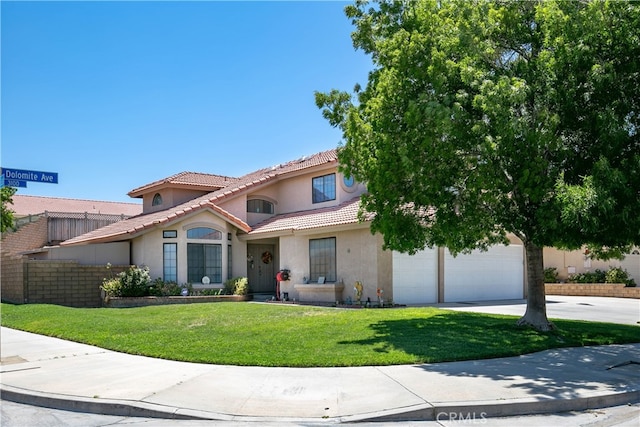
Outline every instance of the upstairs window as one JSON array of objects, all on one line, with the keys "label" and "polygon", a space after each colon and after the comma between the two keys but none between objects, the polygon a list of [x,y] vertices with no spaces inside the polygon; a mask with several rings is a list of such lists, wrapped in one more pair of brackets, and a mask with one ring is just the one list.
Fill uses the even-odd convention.
[{"label": "upstairs window", "polygon": [[198,227],[187,230],[187,239],[195,239],[216,240],[222,240],[222,233],[216,229],[205,227]]},{"label": "upstairs window", "polygon": [[274,214],[274,204],[266,200],[258,199],[247,200],[247,212],[254,213]]},{"label": "upstairs window", "polygon": [[312,199],[313,203],[319,203],[336,199],[336,176],[334,172],[333,174],[323,175],[325,176],[316,177],[312,179]]},{"label": "upstairs window", "polygon": [[158,193],[156,193],[153,197],[152,202],[152,206],[157,206],[162,205],[163,201],[162,196]]}]

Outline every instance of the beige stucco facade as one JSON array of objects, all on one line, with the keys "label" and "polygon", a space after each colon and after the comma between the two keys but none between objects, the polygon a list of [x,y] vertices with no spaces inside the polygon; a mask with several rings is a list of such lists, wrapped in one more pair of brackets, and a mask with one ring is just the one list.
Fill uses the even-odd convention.
[{"label": "beige stucco facade", "polygon": [[[393,299],[392,273],[392,253],[382,249],[382,241],[380,235],[372,235],[367,225],[363,224],[355,229],[343,229],[327,230],[320,233],[301,233],[281,237],[279,247],[280,268],[290,270],[291,274],[291,280],[280,284],[280,292],[287,292],[290,299],[301,300],[313,300],[329,302],[337,300],[344,301],[350,298],[355,300],[354,285],[357,280],[363,283],[363,301],[369,299],[376,302],[378,288],[382,289],[385,300]],[[308,282],[309,274],[309,240],[314,239],[321,239],[333,236],[336,240],[336,258],[337,282],[321,284]]]},{"label": "beige stucco facade", "polygon": [[[159,227],[133,239],[131,243],[131,262],[136,265],[143,265],[149,267],[152,279],[163,277],[163,244],[168,243],[176,243],[178,264],[177,275],[177,282],[181,284],[187,283],[187,243],[204,243],[221,245],[222,261],[222,280],[207,286],[202,286],[201,282],[191,283],[195,287],[220,287],[227,278],[246,275],[246,264],[239,262],[232,263],[231,271],[229,271],[228,247],[230,246],[232,259],[242,260],[246,259],[246,246],[237,239],[237,228],[230,224],[217,214],[209,210],[205,210],[165,227]],[[187,230],[197,227],[204,227],[216,229],[221,232],[222,236],[220,240],[187,239]],[[176,231],[176,237],[169,238],[163,237],[165,231]]]},{"label": "beige stucco facade", "polygon": [[[492,248],[487,252],[452,257],[442,248],[433,248],[411,256],[383,250],[383,236],[371,234],[369,222],[359,222],[357,215],[359,197],[367,190],[363,184],[346,182],[338,167],[336,150],[332,150],[249,174],[238,179],[206,174],[183,173],[133,190],[130,195],[143,198],[144,214],[99,233],[72,241],[70,245],[82,244],[127,243],[130,247],[130,263],[149,267],[152,279],[164,277],[164,248],[166,243],[175,244],[177,281],[181,285],[189,282],[189,243],[220,245],[219,276],[208,284],[198,278],[190,283],[194,288],[221,288],[225,280],[235,277],[248,277],[251,290],[299,301],[328,302],[355,300],[354,282],[363,283],[362,301],[376,302],[380,296],[387,302],[396,301],[407,304],[525,297],[526,269],[522,243],[514,236],[509,236],[510,246]],[[620,266],[627,269],[640,284],[640,255],[630,255],[626,261],[601,262],[587,259],[581,251],[568,252],[545,248],[545,267],[556,267],[564,280],[569,273]],[[327,268],[335,278],[324,283],[309,283],[312,258],[310,246],[314,240],[335,238],[335,255],[331,255],[331,266]],[[212,228],[222,233],[215,239],[189,239],[186,232],[195,227]],[[333,184],[326,195],[324,187],[319,190],[327,200],[314,203],[314,179],[328,176]],[[277,284],[276,276],[279,270],[289,270],[290,279]],[[153,206],[152,201],[155,194],[162,195],[162,205]],[[247,201],[260,200],[251,206],[260,206],[261,212],[252,211]],[[184,183],[184,179],[193,179],[193,188]],[[264,206],[273,206],[273,212],[264,212]],[[325,268],[323,264],[316,262],[315,269]],[[231,184],[225,188],[227,178]]]},{"label": "beige stucco facade", "polygon": [[[303,231],[282,230],[254,235],[238,228],[226,217],[211,209],[203,209],[164,225],[159,225],[137,235],[130,240],[132,264],[148,266],[153,279],[163,277],[163,247],[165,243],[175,243],[177,247],[177,281],[181,284],[188,282],[188,263],[187,244],[194,243],[220,244],[222,248],[222,281],[208,284],[190,283],[195,288],[219,288],[225,280],[234,277],[251,277],[255,269],[273,276],[268,279],[271,284],[270,292],[275,294],[277,285],[275,275],[281,269],[291,270],[291,280],[280,283],[278,298],[287,292],[289,299],[321,301],[342,300],[354,295],[353,287],[356,280],[364,284],[363,297],[375,301],[378,287],[386,298],[391,299],[393,294],[391,252],[382,250],[382,238],[371,234],[367,223],[352,223],[334,227],[312,227]],[[253,227],[275,216],[320,210],[337,206],[358,197],[366,189],[362,184],[346,185],[335,161],[288,173],[284,177],[260,182],[221,200],[217,205],[226,212]],[[310,272],[309,242],[313,239],[322,239],[328,237],[336,238],[336,282],[323,284],[325,289],[310,293],[311,286],[302,290],[297,285],[303,285]],[[148,193],[143,195],[144,213],[152,213],[203,194],[183,188],[169,188],[165,186],[158,189],[150,188]],[[335,174],[335,199],[314,204],[312,182],[314,177]],[[214,228],[222,233],[222,240],[201,242],[187,238],[187,230],[194,227]],[[273,213],[247,212],[247,201],[256,199],[273,203]],[[273,252],[272,265],[265,265],[259,256],[249,256],[252,246]],[[152,206],[151,202],[155,194],[161,194],[163,202],[161,206]],[[164,231],[175,231],[175,237],[166,238]]]}]

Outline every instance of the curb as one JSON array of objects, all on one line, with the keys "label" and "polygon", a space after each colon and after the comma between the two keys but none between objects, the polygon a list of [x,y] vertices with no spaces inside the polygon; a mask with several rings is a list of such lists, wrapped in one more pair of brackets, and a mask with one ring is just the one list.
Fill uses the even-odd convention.
[{"label": "curb", "polygon": [[18,403],[54,409],[78,412],[117,416],[153,418],[181,420],[229,420],[233,417],[216,414],[205,415],[202,411],[193,411],[145,402],[98,398],[90,399],[85,397],[54,394],[22,389],[5,385],[0,385],[0,399]]},{"label": "curb", "polygon": [[341,417],[341,421],[348,422],[368,421],[372,422],[393,421],[442,421],[446,420],[459,421],[477,421],[486,418],[504,417],[588,410],[630,404],[640,403],[640,390],[633,390],[624,392],[567,399],[547,399],[543,400],[529,399],[517,399],[500,401],[450,402],[445,402],[438,404],[427,404],[409,408],[399,408],[374,414],[369,414],[358,416],[347,416]]},{"label": "curb", "polygon": [[[640,390],[632,390],[623,392],[568,399],[519,399],[500,401],[448,402],[434,405],[428,403],[412,406],[347,416],[340,416],[322,420],[327,421],[332,419],[339,422],[430,421],[456,420],[475,421],[488,418],[588,410],[630,404],[640,403]],[[319,421],[315,418],[295,419],[279,416],[240,416],[173,407],[145,402],[111,399],[90,398],[38,392],[0,384],[0,399],[18,403],[54,409],[106,415],[180,420],[255,421]]]}]

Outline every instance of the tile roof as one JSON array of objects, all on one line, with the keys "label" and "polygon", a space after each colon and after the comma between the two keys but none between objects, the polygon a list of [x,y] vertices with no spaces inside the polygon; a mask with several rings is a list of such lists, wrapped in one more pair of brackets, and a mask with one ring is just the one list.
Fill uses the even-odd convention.
[{"label": "tile roof", "polygon": [[138,215],[142,213],[143,208],[141,203],[130,203],[75,199],[22,195],[16,194],[12,196],[13,204],[9,205],[9,209],[13,210],[17,216],[23,216],[39,214],[45,212],[86,213],[120,215],[131,216]]},{"label": "tile roof", "polygon": [[[359,223],[358,213],[360,205],[360,198],[359,196],[339,205],[312,210],[289,213],[275,216],[258,224],[255,225],[249,235],[254,235],[274,232],[297,231],[313,229],[325,227]],[[367,216],[364,220],[370,220],[371,216]]]},{"label": "tile roof", "polygon": [[157,187],[169,186],[183,186],[194,187],[211,191],[226,187],[237,181],[237,178],[219,175],[193,172],[182,172],[142,186],[132,190],[127,194],[133,197],[140,197],[145,193]]},{"label": "tile roof", "polygon": [[[217,203],[258,186],[276,180],[281,176],[325,164],[337,162],[337,150],[333,149],[253,172],[236,179],[227,186],[174,207],[161,211],[145,214],[115,223],[102,228],[66,241],[61,245],[68,245],[123,240],[130,238],[138,233],[161,224],[168,224],[179,219],[185,215],[203,209],[208,208],[225,217],[243,231],[250,232],[252,228],[241,220],[218,206]],[[175,179],[175,175],[148,185],[135,190],[137,192],[141,188],[151,188],[159,182],[164,182],[170,179]]]},{"label": "tile roof", "polygon": [[94,243],[125,240],[145,230],[149,229],[162,225],[168,225],[188,215],[205,209],[209,209],[224,217],[230,222],[246,232],[250,231],[250,227],[245,222],[210,202],[203,202],[190,205],[183,204],[172,209],[138,216],[114,223],[93,231],[73,238],[61,243],[62,246],[86,243]]}]

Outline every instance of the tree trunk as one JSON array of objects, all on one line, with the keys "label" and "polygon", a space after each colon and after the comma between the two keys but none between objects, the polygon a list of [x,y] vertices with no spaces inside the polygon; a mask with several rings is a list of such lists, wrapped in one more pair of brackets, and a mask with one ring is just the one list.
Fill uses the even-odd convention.
[{"label": "tree trunk", "polygon": [[531,243],[525,243],[526,268],[527,272],[527,287],[528,291],[526,312],[523,317],[518,320],[517,325],[523,325],[530,326],[540,331],[549,331],[556,328],[547,318],[546,311],[546,300],[544,282],[543,248]]}]

